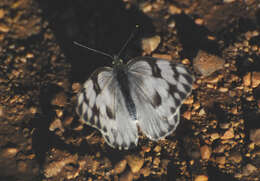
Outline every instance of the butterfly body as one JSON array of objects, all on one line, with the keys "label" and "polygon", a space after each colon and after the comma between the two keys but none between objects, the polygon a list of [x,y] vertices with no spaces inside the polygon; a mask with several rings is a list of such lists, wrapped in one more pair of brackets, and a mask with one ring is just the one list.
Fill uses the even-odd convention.
[{"label": "butterfly body", "polygon": [[192,76],[187,69],[183,65],[164,60],[148,57],[138,57],[131,60],[126,64],[123,64],[123,61],[117,57],[114,57],[113,67],[105,67],[97,69],[84,84],[78,96],[78,101],[77,112],[81,119],[87,124],[100,130],[107,143],[113,147],[121,149],[128,149],[138,144],[138,131],[137,126],[147,136],[153,140],[158,140],[163,138],[172,133],[176,128],[179,123],[179,111],[182,103],[186,97],[190,94],[193,80]]}]

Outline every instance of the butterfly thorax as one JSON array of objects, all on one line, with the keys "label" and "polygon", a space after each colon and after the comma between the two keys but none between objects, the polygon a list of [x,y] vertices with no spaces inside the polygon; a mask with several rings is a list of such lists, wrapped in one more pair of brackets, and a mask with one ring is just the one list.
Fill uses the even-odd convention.
[{"label": "butterfly thorax", "polygon": [[[118,62],[117,63],[119,64],[114,64],[114,68],[113,71],[117,81],[120,89],[123,95],[125,104],[129,113],[129,114],[133,120],[136,120],[136,107],[133,100],[131,95],[130,92],[130,85],[128,77],[128,72],[127,67],[125,64]],[[121,60],[123,59],[118,59]]]},{"label": "butterfly thorax", "polygon": [[121,66],[123,65],[123,61],[119,56],[115,55],[113,56],[113,60],[112,64],[114,67]]}]

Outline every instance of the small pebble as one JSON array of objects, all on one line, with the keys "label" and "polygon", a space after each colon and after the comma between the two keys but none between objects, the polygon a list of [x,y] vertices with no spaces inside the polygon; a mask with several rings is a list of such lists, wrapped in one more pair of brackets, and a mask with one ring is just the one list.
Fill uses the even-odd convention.
[{"label": "small pebble", "polygon": [[216,56],[217,55],[208,54],[207,52],[200,50],[194,60],[193,66],[194,66],[195,71],[196,71],[204,76],[208,76],[214,72],[218,70],[223,68],[224,66],[225,60],[220,57]]},{"label": "small pebble", "polygon": [[127,172],[123,174],[119,177],[119,181],[132,181],[134,177],[133,173],[131,171],[127,171]]},{"label": "small pebble", "polygon": [[235,0],[223,0],[224,3],[231,3],[237,1]]},{"label": "small pebble", "polygon": [[0,106],[0,117],[4,117],[4,110],[3,106]]},{"label": "small pebble", "polygon": [[59,129],[63,132],[64,132],[64,129],[62,123],[60,119],[57,118],[50,124],[49,129],[51,131],[56,131],[54,130]]},{"label": "small pebble", "polygon": [[231,154],[229,158],[230,160],[236,163],[240,163],[242,161],[242,157],[240,153],[238,152],[234,152],[236,153]]},{"label": "small pebble", "polygon": [[191,120],[191,115],[192,115],[190,111],[185,111],[187,112],[184,112],[182,116],[186,119],[189,120]]},{"label": "small pebble", "polygon": [[227,130],[221,138],[223,140],[231,139],[234,138],[234,132],[233,128],[229,128],[231,129]]},{"label": "small pebble", "polygon": [[154,149],[154,151],[158,153],[159,152],[161,151],[161,148],[158,144]]},{"label": "small pebble", "polygon": [[195,20],[195,24],[199,25],[203,25],[204,22],[202,18],[196,18]]},{"label": "small pebble", "polygon": [[9,30],[9,27],[1,23],[0,26],[0,32],[6,33],[9,32],[10,28]]},{"label": "small pebble", "polygon": [[243,78],[243,82],[244,86],[249,87],[251,84],[251,72],[248,72]]},{"label": "small pebble", "polygon": [[127,162],[124,158],[124,160],[122,160],[117,163],[116,164],[114,168],[115,173],[118,174],[122,173],[125,169],[127,164]]},{"label": "small pebble", "polygon": [[67,98],[65,93],[64,92],[60,92],[58,93],[54,96],[54,97],[51,102],[52,105],[55,105],[60,107],[64,107],[65,106],[67,102]]},{"label": "small pebble", "polygon": [[143,176],[146,177],[150,175],[151,171],[149,167],[145,167],[140,170],[142,171],[140,171]]},{"label": "small pebble", "polygon": [[257,168],[253,165],[249,163],[249,165],[248,163],[245,167],[244,165],[242,173],[244,176],[249,176],[250,175],[254,172],[257,171]]},{"label": "small pebble", "polygon": [[15,157],[19,150],[16,148],[7,148],[3,149],[0,153],[1,157],[6,158],[11,158]]},{"label": "small pebble", "polygon": [[219,90],[219,91],[224,93],[227,92],[228,92],[228,88],[224,87],[220,87]]},{"label": "small pebble", "polygon": [[153,165],[156,167],[158,167],[160,163],[160,159],[157,157],[155,157],[153,161]]},{"label": "small pebble", "polygon": [[212,151],[212,149],[207,145],[205,145],[200,148],[201,158],[205,160],[208,160],[210,158]]},{"label": "small pebble", "polygon": [[260,129],[256,129],[254,130],[250,130],[250,140],[255,144],[259,146],[260,146]]},{"label": "small pebble", "polygon": [[161,40],[160,36],[156,35],[155,36],[147,38],[142,39],[142,49],[148,54],[149,54],[155,50],[158,46],[160,44]]},{"label": "small pebble", "polygon": [[129,155],[125,157],[127,158],[126,159],[129,166],[132,172],[135,173],[139,172],[139,171],[142,167],[144,163],[144,159],[138,156],[134,155]]},{"label": "small pebble", "polygon": [[220,157],[216,157],[216,162],[221,165],[224,165],[226,162],[226,157],[224,156],[218,156]]},{"label": "small pebble", "polygon": [[211,140],[213,141],[220,138],[220,137],[219,133],[212,133],[210,136]]},{"label": "small pebble", "polygon": [[253,72],[252,75],[252,87],[255,88],[259,86],[260,82],[260,72]]},{"label": "small pebble", "polygon": [[160,54],[154,53],[152,56],[152,57],[166,60],[171,60],[172,58],[170,55],[166,54]]},{"label": "small pebble", "polygon": [[44,170],[44,173],[45,177],[49,178],[57,175],[60,173],[65,165],[71,163],[75,163],[77,161],[78,157],[79,156],[74,155],[72,156],[67,157],[62,160],[58,161],[54,161],[47,165],[46,166]]},{"label": "small pebble", "polygon": [[204,175],[198,175],[197,177],[196,175],[195,181],[208,181],[208,176]]},{"label": "small pebble", "polygon": [[172,4],[170,5],[169,5],[168,9],[169,13],[174,15],[175,14],[179,14],[183,11],[181,9],[176,6]]},{"label": "small pebble", "polygon": [[0,9],[0,19],[2,19],[3,18],[5,14],[4,9]]}]

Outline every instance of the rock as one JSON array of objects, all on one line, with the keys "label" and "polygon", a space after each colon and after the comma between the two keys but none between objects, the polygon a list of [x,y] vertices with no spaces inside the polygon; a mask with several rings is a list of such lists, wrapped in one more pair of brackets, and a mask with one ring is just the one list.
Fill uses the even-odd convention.
[{"label": "rock", "polygon": [[252,75],[252,87],[254,88],[258,87],[258,86],[260,83],[260,72],[253,72]]},{"label": "rock", "polygon": [[146,177],[150,175],[151,171],[149,167],[145,167],[140,170],[140,171],[143,176]]},{"label": "rock", "polygon": [[3,106],[0,106],[0,118],[3,117],[4,117],[4,110]]},{"label": "rock", "polygon": [[49,178],[57,175],[60,173],[65,165],[71,163],[75,163],[78,158],[78,156],[74,155],[67,157],[62,160],[58,161],[54,161],[51,163],[47,165],[46,166],[44,170],[44,173],[45,177]]},{"label": "rock", "polygon": [[127,162],[124,158],[124,160],[122,160],[117,163],[116,164],[114,168],[115,173],[118,174],[122,173],[125,169],[127,164]]},{"label": "rock", "polygon": [[242,161],[242,157],[240,153],[238,152],[234,152],[236,153],[231,154],[229,158],[230,160],[236,163],[240,163]]},{"label": "rock", "polygon": [[3,149],[0,153],[1,157],[7,158],[11,158],[15,157],[19,150],[16,148],[7,148]]},{"label": "rock", "polygon": [[5,16],[5,12],[4,9],[0,9],[0,19],[1,19]]},{"label": "rock", "polygon": [[148,54],[149,54],[155,50],[158,46],[160,44],[161,40],[160,36],[156,35],[155,36],[147,38],[142,39],[142,49]]},{"label": "rock", "polygon": [[245,87],[249,87],[251,84],[251,72],[248,72],[243,78],[243,83]]},{"label": "rock", "polygon": [[67,98],[65,92],[61,92],[57,93],[54,97],[51,102],[52,105],[55,105],[60,107],[64,107],[65,106],[67,102]]},{"label": "rock", "polygon": [[256,130],[251,130],[250,133],[250,140],[255,143],[255,144],[259,146],[260,144],[260,129],[254,129]]},{"label": "rock", "polygon": [[64,132],[64,128],[60,119],[57,118],[50,124],[49,129],[51,131],[55,131],[57,129],[62,130],[60,131]]},{"label": "rock", "polygon": [[158,153],[159,152],[161,151],[161,148],[158,144],[154,149],[154,151]]},{"label": "rock", "polygon": [[166,60],[171,60],[172,58],[170,55],[166,54],[160,54],[154,53],[152,56],[152,57]]},{"label": "rock", "polygon": [[157,157],[155,157],[153,161],[153,165],[156,167],[158,167],[160,163],[160,159]]},{"label": "rock", "polygon": [[144,163],[144,159],[138,156],[134,155],[129,155],[125,157],[127,158],[126,159],[128,164],[130,168],[133,173],[137,173],[142,167]]},{"label": "rock", "polygon": [[216,157],[216,162],[221,165],[224,165],[226,162],[226,157],[224,156],[218,156],[220,157]]},{"label": "rock", "polygon": [[231,139],[234,138],[234,132],[233,128],[229,128],[231,129],[227,130],[221,138],[223,140]]},{"label": "rock", "polygon": [[169,13],[174,15],[175,14],[179,14],[183,11],[181,9],[176,6],[172,4],[171,3],[168,7],[168,11]]},{"label": "rock", "polygon": [[253,172],[257,171],[257,168],[253,165],[249,163],[248,165],[247,163],[247,165],[243,167],[243,171],[242,172],[244,176],[248,176],[252,174]]},{"label": "rock", "polygon": [[17,170],[22,173],[23,173],[27,172],[29,165],[24,161],[19,161],[17,164]]},{"label": "rock", "polygon": [[208,76],[214,72],[218,70],[223,68],[225,63],[225,60],[220,57],[219,57],[215,55],[210,54],[204,51],[200,50],[194,60],[194,64],[193,64],[195,71],[203,75],[204,76]]},{"label": "rock", "polygon": [[205,145],[201,147],[200,150],[201,158],[205,160],[208,160],[210,158],[212,151],[212,149],[207,145]]},{"label": "rock", "polygon": [[219,133],[212,133],[210,136],[211,140],[213,141],[217,139],[219,139],[220,136]]},{"label": "rock", "polygon": [[223,0],[224,3],[232,3],[236,1],[237,0]]},{"label": "rock", "polygon": [[204,175],[199,175],[195,177],[195,181],[208,181],[208,176]]},{"label": "rock", "polygon": [[4,24],[1,23],[0,26],[0,32],[6,33],[9,32],[10,28],[9,30],[9,27]]},{"label": "rock", "polygon": [[127,172],[120,176],[119,181],[132,181],[134,177],[133,173],[130,171]]}]

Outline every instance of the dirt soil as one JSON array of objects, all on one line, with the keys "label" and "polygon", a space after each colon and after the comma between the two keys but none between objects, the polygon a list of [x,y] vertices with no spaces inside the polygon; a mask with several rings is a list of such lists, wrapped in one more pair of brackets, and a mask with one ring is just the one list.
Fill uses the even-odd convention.
[{"label": "dirt soil", "polygon": [[[260,31],[260,0],[151,0],[147,1],[141,0],[90,0],[64,1],[41,0],[0,0],[0,181],[51,181],[70,180],[81,181],[104,180],[118,180],[122,181],[139,180],[214,181],[225,180],[260,181]],[[96,68],[111,64],[110,59],[74,45],[72,41],[78,41],[90,47],[112,54],[117,53],[134,28],[137,23],[141,26],[121,57],[126,61],[136,56],[145,55],[170,59],[183,63],[193,72],[196,79],[192,93],[182,106],[181,113],[181,123],[173,134],[158,142],[151,141],[144,136],[140,137],[138,145],[135,149],[124,151],[114,150],[107,145],[98,130],[81,124],[75,112],[76,96],[82,84]],[[154,44],[150,50],[146,50],[141,42],[145,37]],[[156,41],[148,38],[156,36]]]}]

